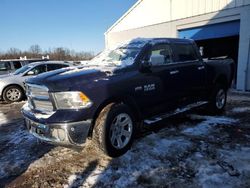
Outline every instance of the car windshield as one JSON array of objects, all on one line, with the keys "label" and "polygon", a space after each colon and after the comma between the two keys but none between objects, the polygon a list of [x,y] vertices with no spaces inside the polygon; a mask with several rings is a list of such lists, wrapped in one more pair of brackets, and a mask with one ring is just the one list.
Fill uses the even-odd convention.
[{"label": "car windshield", "polygon": [[140,51],[140,48],[118,48],[114,50],[107,50],[103,52],[99,55],[90,61],[89,64],[91,64],[103,66],[125,66],[132,65],[136,57]]},{"label": "car windshield", "polygon": [[25,72],[32,67],[27,65],[25,66],[24,66],[21,68],[17,69],[14,73],[14,75],[16,75],[21,74]]}]

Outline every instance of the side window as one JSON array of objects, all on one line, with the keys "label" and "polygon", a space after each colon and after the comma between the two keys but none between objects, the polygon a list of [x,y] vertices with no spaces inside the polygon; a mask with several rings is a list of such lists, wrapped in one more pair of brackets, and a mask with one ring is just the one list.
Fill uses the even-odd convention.
[{"label": "side window", "polygon": [[22,64],[22,66],[24,66],[28,64],[30,62],[26,61],[23,61]]},{"label": "side window", "polygon": [[184,61],[191,61],[198,60],[198,57],[194,48],[192,44],[175,44],[174,47],[174,52],[175,52],[177,57],[177,61],[183,62]]},{"label": "side window", "polygon": [[22,67],[21,63],[18,61],[13,61],[13,65],[15,69],[18,69]]},{"label": "side window", "polygon": [[50,71],[62,68],[67,67],[68,67],[68,65],[60,64],[48,64],[47,67],[47,71]]},{"label": "side window", "polygon": [[27,75],[36,75],[46,72],[46,65],[39,65],[35,67],[28,72]]},{"label": "side window", "polygon": [[0,62],[0,71],[7,71],[11,69],[10,62]]},{"label": "side window", "polygon": [[151,62],[153,66],[161,65],[165,65],[172,62],[171,54],[171,50],[169,45],[167,44],[159,44],[154,46],[153,46],[149,54],[148,59],[149,57],[149,62]]},{"label": "side window", "polygon": [[5,62],[6,71],[7,70],[11,70],[11,67],[10,62]]}]

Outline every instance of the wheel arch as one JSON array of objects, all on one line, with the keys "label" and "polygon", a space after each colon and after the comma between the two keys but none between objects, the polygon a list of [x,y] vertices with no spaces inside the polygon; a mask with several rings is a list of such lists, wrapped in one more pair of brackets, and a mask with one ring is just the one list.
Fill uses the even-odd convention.
[{"label": "wheel arch", "polygon": [[214,84],[221,84],[226,87],[224,88],[227,89],[230,87],[228,79],[226,75],[222,74],[221,74],[219,75],[218,75],[214,82]]},{"label": "wheel arch", "polygon": [[25,89],[20,85],[18,84],[9,84],[7,85],[3,88],[2,93],[3,95],[3,93],[8,87],[15,86],[20,88],[20,90],[21,88],[24,93]]},{"label": "wheel arch", "polygon": [[98,117],[98,116],[102,110],[104,108],[108,105],[112,103],[122,103],[128,106],[134,116],[135,120],[139,122],[142,118],[142,116],[138,106],[133,98],[128,96],[122,96],[118,97],[112,97],[108,99],[107,99],[102,103],[99,105],[95,113],[94,112],[93,120],[91,128],[89,132],[89,135],[91,138],[92,134],[95,124],[96,120]]}]

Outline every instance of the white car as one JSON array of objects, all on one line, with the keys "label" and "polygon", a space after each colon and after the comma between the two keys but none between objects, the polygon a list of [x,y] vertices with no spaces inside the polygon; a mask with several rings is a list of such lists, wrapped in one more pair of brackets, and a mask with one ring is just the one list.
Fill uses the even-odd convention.
[{"label": "white car", "polygon": [[18,69],[13,73],[12,74],[0,75],[0,98],[9,103],[21,101],[25,96],[25,80],[33,76],[46,72],[62,68],[69,67],[70,65],[69,63],[61,61],[47,61],[45,62],[39,62],[31,63],[22,67],[22,68]]}]

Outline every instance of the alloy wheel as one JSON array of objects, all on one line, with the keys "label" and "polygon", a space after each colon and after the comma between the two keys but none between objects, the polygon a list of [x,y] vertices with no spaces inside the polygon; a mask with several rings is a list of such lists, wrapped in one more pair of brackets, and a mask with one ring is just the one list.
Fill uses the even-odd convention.
[{"label": "alloy wheel", "polygon": [[116,148],[117,149],[121,149],[125,147],[129,142],[132,136],[133,128],[133,123],[131,118],[128,114],[124,113],[121,113],[115,117],[111,125],[110,129],[109,136],[112,146]]}]

